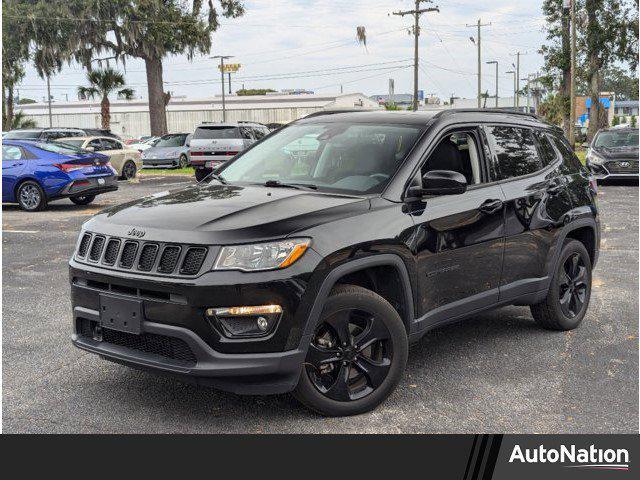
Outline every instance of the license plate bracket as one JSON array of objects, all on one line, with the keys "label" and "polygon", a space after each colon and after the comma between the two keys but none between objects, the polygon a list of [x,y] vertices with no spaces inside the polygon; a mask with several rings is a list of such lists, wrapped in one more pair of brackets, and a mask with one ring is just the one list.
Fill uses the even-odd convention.
[{"label": "license plate bracket", "polygon": [[106,295],[100,295],[100,323],[102,327],[128,333],[137,334],[141,334],[142,314],[142,301]]}]

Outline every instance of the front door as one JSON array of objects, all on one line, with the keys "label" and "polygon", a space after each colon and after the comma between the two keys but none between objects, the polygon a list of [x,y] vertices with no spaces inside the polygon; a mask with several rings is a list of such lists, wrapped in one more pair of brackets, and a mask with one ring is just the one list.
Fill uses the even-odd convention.
[{"label": "front door", "polygon": [[16,182],[22,172],[25,168],[25,154],[21,147],[10,145],[2,145],[2,197],[3,201],[12,201]]},{"label": "front door", "polygon": [[487,183],[488,175],[485,166],[485,155],[478,128],[470,128],[446,133],[421,167],[420,176],[431,170],[450,170],[462,173],[467,179],[468,189],[464,194],[456,195],[430,196],[424,200],[421,208],[414,210],[415,234],[415,246],[418,264],[418,287],[419,291],[418,310],[419,321],[418,330],[454,319],[497,302],[503,257],[504,241],[504,198],[500,185]]}]

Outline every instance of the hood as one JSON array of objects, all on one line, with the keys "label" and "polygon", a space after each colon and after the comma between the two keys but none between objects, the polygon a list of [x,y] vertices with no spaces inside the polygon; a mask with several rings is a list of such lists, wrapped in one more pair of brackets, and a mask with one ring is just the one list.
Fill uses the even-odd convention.
[{"label": "hood", "polygon": [[145,239],[173,242],[213,244],[223,244],[270,240],[283,237],[309,228],[316,225],[360,214],[369,210],[370,204],[368,198],[311,192],[286,188],[269,188],[262,186],[221,185],[212,183],[193,186],[178,190],[163,192],[131,202],[109,208],[94,217],[84,227],[91,231],[126,237],[130,229],[143,230]]},{"label": "hood", "polygon": [[606,159],[628,159],[637,160],[639,153],[639,146],[628,146],[626,147],[613,147],[615,148],[607,147],[593,147],[592,150],[600,155]]}]

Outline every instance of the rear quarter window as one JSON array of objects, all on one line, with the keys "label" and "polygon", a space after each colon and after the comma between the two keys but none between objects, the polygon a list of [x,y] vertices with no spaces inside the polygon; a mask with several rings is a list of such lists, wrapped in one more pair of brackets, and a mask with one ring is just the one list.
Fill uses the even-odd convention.
[{"label": "rear quarter window", "polygon": [[567,140],[563,137],[559,135],[553,135],[552,139],[562,158],[563,164],[569,171],[573,173],[577,173],[583,170],[582,164],[571,148]]}]

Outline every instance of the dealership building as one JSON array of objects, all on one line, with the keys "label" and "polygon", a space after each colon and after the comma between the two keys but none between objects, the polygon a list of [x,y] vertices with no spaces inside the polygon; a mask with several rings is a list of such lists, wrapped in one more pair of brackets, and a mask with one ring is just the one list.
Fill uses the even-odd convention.
[{"label": "dealership building", "polygon": [[[265,124],[276,123],[287,123],[312,113],[324,110],[347,109],[381,109],[377,102],[360,93],[329,95],[310,93],[300,94],[273,94],[254,96],[243,96],[231,95],[225,97],[226,121],[252,121]],[[200,122],[222,122],[222,98],[218,96],[206,98],[194,99],[179,97],[172,98],[167,106],[167,119],[169,132],[192,132]],[[125,137],[137,137],[150,134],[149,109],[147,100],[113,100],[111,104],[111,131]],[[55,102],[51,104],[51,124],[55,127],[74,127],[99,128],[101,124],[100,101],[75,101],[73,102]],[[27,118],[33,119],[39,127],[49,127],[49,106],[45,103],[19,105],[18,109],[24,112]]]}]

